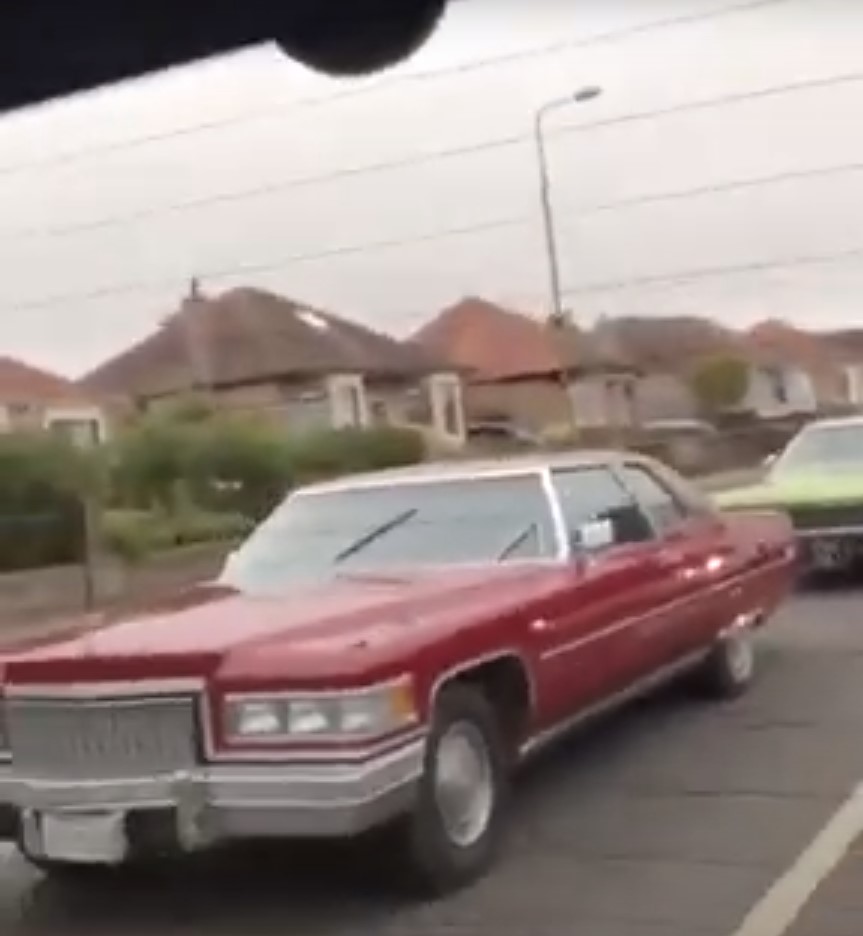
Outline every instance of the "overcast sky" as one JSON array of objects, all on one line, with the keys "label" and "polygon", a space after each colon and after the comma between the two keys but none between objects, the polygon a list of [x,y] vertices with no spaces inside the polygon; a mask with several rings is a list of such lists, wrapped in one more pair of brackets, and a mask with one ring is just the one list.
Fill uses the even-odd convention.
[{"label": "overcast sky", "polygon": [[[602,85],[602,98],[558,111],[547,127],[566,300],[583,322],[602,314],[708,314],[739,326],[771,315],[811,326],[862,323],[863,253],[831,262],[688,280],[672,279],[677,273],[863,250],[863,5],[855,0],[774,0],[757,9],[648,31],[631,27],[742,6],[746,0],[611,0],[563,3],[550,0],[467,0],[454,6],[436,37],[410,62],[380,76],[349,82],[318,76],[266,47],[14,114],[0,120],[0,241],[4,263],[0,294],[0,351],[76,376],[155,327],[175,306],[193,274],[212,292],[242,284],[271,288],[402,336],[463,294],[480,294],[540,314],[548,305],[531,122],[537,106],[582,85]],[[613,122],[620,117],[703,100],[835,77],[840,83],[651,118]],[[788,174],[785,181],[631,204],[632,199]],[[670,283],[629,282],[668,275]]]}]

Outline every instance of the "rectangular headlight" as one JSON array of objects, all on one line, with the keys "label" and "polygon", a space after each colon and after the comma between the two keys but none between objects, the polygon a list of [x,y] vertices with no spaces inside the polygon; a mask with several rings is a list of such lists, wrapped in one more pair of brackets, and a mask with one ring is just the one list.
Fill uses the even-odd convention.
[{"label": "rectangular headlight", "polygon": [[370,688],[340,693],[232,696],[225,702],[225,718],[228,739],[235,741],[310,740],[323,739],[344,740],[382,736],[406,727],[416,721],[417,715],[411,681],[406,678]]}]

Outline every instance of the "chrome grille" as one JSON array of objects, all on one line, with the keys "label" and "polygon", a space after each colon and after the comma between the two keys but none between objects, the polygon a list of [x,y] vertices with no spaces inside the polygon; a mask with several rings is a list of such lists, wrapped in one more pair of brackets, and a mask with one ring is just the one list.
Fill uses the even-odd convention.
[{"label": "chrome grille", "polygon": [[9,699],[7,716],[9,737],[15,771],[32,777],[56,780],[137,778],[173,772],[194,766],[196,759],[196,707],[192,698],[161,698],[157,699],[71,700]]}]

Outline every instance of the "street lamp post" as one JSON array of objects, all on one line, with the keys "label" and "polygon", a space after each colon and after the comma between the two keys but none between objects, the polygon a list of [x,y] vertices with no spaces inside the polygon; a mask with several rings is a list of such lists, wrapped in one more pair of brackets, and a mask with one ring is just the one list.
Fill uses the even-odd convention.
[{"label": "street lamp post", "polygon": [[[574,104],[590,102],[602,94],[601,88],[594,86],[587,86],[568,96],[551,100],[537,110],[534,121],[534,134],[539,171],[541,208],[549,282],[549,295],[551,303],[551,323],[553,327],[561,327],[565,324],[562,297],[559,257],[551,194],[551,182],[544,133],[544,120],[552,112]],[[565,368],[561,367],[561,381],[569,403],[568,410],[573,434],[577,427],[577,420],[570,396]]]}]

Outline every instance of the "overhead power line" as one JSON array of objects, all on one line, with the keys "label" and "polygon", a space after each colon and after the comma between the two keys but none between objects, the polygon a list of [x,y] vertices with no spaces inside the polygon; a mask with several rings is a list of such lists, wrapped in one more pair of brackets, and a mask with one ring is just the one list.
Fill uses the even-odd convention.
[{"label": "overhead power line", "polygon": [[699,13],[685,14],[634,25],[579,39],[566,40],[526,50],[489,57],[446,68],[398,75],[331,94],[314,96],[260,109],[250,113],[215,119],[140,137],[88,147],[69,152],[0,167],[0,177],[11,175],[56,165],[63,165],[100,155],[173,139],[183,138],[229,127],[318,108],[391,90],[400,86],[455,77],[487,69],[540,58],[598,45],[613,43],[674,28],[710,22],[789,3],[795,0],[747,0],[743,2]]},{"label": "overhead power line", "polygon": [[[199,271],[205,279],[213,280],[271,272],[302,264],[409,247],[456,238],[485,234],[532,225],[537,221],[533,215],[512,215],[410,235],[342,245],[317,251],[295,253],[265,261],[245,263]],[[775,173],[770,175],[723,181],[713,184],[639,195],[587,206],[567,214],[559,212],[559,222],[578,221],[595,215],[658,204],[777,185],[792,182],[801,182],[863,172],[863,162],[844,164]],[[18,310],[45,308],[64,303],[81,302],[170,288],[178,283],[178,277],[161,277],[117,285],[111,285],[76,294],[67,294],[6,304]]]},{"label": "overhead power line", "polygon": [[[386,173],[531,143],[533,138],[530,133],[501,136],[493,139],[378,162],[309,176],[278,181],[229,192],[225,192],[164,206],[145,209],[95,220],[50,228],[34,228],[0,232],[0,242],[6,240],[18,242],[25,238],[59,238],[126,225],[164,216],[202,210],[219,205],[235,204],[283,192],[354,178]],[[802,80],[744,92],[738,92],[683,102],[663,108],[649,109],[595,121],[551,127],[546,133],[547,138],[598,131],[614,127],[689,113],[712,110],[809,91],[824,90],[839,86],[863,83],[863,71]]]},{"label": "overhead power line", "polygon": [[746,263],[697,268],[671,273],[589,283],[584,286],[567,288],[564,294],[568,296],[575,296],[624,291],[640,287],[681,285],[707,279],[835,264],[863,258],[863,247],[854,247],[834,252],[799,256],[776,260],[754,261]]}]

